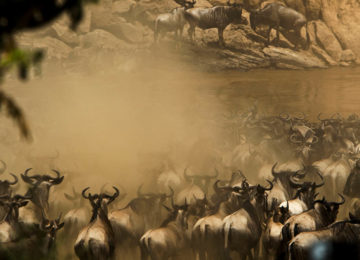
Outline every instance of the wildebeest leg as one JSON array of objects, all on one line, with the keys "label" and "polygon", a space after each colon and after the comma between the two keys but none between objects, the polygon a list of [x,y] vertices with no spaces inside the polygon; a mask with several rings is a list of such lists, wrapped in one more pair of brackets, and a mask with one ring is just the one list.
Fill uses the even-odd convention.
[{"label": "wildebeest leg", "polygon": [[270,35],[272,28],[270,25],[268,30],[267,37],[267,46],[271,45],[270,44]]},{"label": "wildebeest leg", "polygon": [[191,24],[190,25],[190,26],[188,30],[188,34],[191,41],[193,42],[195,37],[195,26]]},{"label": "wildebeest leg", "polygon": [[184,27],[183,26],[179,28],[179,33],[180,37],[179,35],[180,42],[182,40],[183,32]]},{"label": "wildebeest leg", "polygon": [[219,42],[220,47],[225,47],[225,43],[224,41],[223,34],[224,28],[218,28],[218,32]]},{"label": "wildebeest leg", "polygon": [[276,42],[279,43],[280,41],[280,37],[279,26],[277,26],[276,29]]}]

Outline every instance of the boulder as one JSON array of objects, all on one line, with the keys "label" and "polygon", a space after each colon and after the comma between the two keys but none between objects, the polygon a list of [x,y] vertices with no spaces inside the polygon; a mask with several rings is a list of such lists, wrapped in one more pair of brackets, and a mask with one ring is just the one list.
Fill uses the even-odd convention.
[{"label": "boulder", "polygon": [[195,8],[196,7],[211,7],[213,6],[209,1],[205,0],[196,0]]},{"label": "boulder", "polygon": [[130,23],[122,22],[120,23],[111,23],[106,26],[102,27],[106,30],[107,30],[112,33],[119,38],[123,39],[128,42],[133,43],[140,43],[144,41],[142,26],[136,26]]},{"label": "boulder", "polygon": [[68,45],[61,41],[55,38],[51,37],[44,37],[46,38],[38,39],[35,41],[33,41],[32,47],[35,48],[40,48],[44,50],[46,54],[46,58],[52,60],[50,59],[54,59],[59,60],[68,58],[72,50]]},{"label": "boulder", "polygon": [[79,39],[78,35],[67,26],[60,23],[55,23],[52,25],[52,29],[56,32],[56,38],[57,38],[69,45],[69,46],[74,47],[79,44]]},{"label": "boulder", "polygon": [[293,66],[295,67],[308,68],[324,68],[326,67],[325,63],[316,57],[307,52],[298,52],[283,48],[270,46],[263,49],[263,52],[269,57],[271,61],[274,66],[279,63],[282,67],[285,64],[287,64],[289,68]]},{"label": "boulder", "polygon": [[79,25],[76,31],[81,34],[87,33],[90,32],[91,28],[92,18],[92,11],[88,8],[86,8],[85,12],[84,10],[84,15],[82,20]]},{"label": "boulder", "polygon": [[342,49],[341,45],[340,44],[335,36],[325,23],[321,21],[315,21],[315,28],[316,38],[318,43],[335,61],[339,62],[341,57]]},{"label": "boulder", "polygon": [[319,47],[315,45],[313,45],[312,44],[311,49],[314,54],[315,55],[322,60],[327,64],[331,66],[335,66],[338,65],[338,61],[337,63],[332,57],[328,55],[326,51],[325,51]]},{"label": "boulder", "polygon": [[350,49],[354,52],[357,57],[360,57],[360,6],[358,2],[353,0],[351,1],[326,0],[322,0],[322,4],[321,15],[323,20],[336,36],[341,45],[343,49]]},{"label": "boulder", "polygon": [[308,20],[308,21],[313,20],[317,20],[321,18],[321,0],[304,0],[304,2],[306,10],[306,16]]},{"label": "boulder", "polygon": [[112,13],[118,15],[122,16],[123,15],[129,12],[133,5],[134,5],[137,3],[133,0],[120,0],[122,1],[117,1],[113,2],[112,7]]},{"label": "boulder", "polygon": [[99,29],[97,29],[93,31],[86,34],[81,37],[80,46],[80,47],[84,49],[89,48],[94,48],[100,50],[108,50],[115,51],[127,49],[131,49],[132,47],[131,45],[117,38],[117,37],[110,33],[106,31]]},{"label": "boulder", "polygon": [[283,1],[286,5],[287,6],[303,14],[304,15],[306,15],[306,11],[303,0],[283,0]]},{"label": "boulder", "polygon": [[348,49],[347,50],[343,50],[341,53],[340,61],[345,62],[355,62],[356,60],[356,56],[352,50]]}]

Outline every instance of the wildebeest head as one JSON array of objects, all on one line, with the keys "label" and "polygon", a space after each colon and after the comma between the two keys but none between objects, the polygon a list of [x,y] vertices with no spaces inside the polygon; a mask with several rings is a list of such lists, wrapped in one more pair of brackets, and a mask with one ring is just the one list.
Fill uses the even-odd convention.
[{"label": "wildebeest head", "polygon": [[64,222],[61,222],[61,213],[58,218],[54,220],[43,219],[40,226],[40,231],[38,235],[42,242],[42,244],[39,244],[39,248],[38,249],[43,253],[41,254],[46,255],[51,248],[55,245],[56,234],[58,230],[59,230],[64,227]]},{"label": "wildebeest head", "polygon": [[10,193],[9,195],[4,195],[0,197],[0,206],[3,207],[6,212],[4,218],[5,220],[9,221],[10,219],[13,221],[17,222],[18,220],[19,212],[19,208],[27,205],[29,199],[32,199],[29,197],[19,195],[15,195],[12,197]]},{"label": "wildebeest head", "polygon": [[341,194],[337,194],[341,197],[341,201],[339,202],[327,202],[324,197],[322,200],[317,200],[313,203],[315,210],[326,216],[331,222],[335,221],[337,216],[340,205],[344,204],[345,203],[345,199]]},{"label": "wildebeest head", "polygon": [[290,181],[290,177],[294,175],[294,174],[300,176],[300,174],[299,174],[301,170],[295,172],[291,171],[286,171],[276,172],[275,169],[277,165],[277,163],[276,162],[273,166],[271,171],[274,178],[273,182],[280,182],[288,193],[292,195],[292,191],[293,187],[291,185]]},{"label": "wildebeest head", "polygon": [[200,187],[206,195],[208,188],[210,184],[212,179],[216,179],[219,174],[216,168],[215,169],[215,174],[211,175],[191,175],[187,173],[187,168],[185,168],[184,171],[183,176],[184,174],[184,178],[187,182],[192,183]]},{"label": "wildebeest head", "polygon": [[14,185],[18,183],[18,179],[17,176],[11,173],[10,174],[14,179],[13,181],[7,180],[0,181],[0,196],[10,194],[11,190],[11,185]]},{"label": "wildebeest head", "polygon": [[316,175],[321,179],[320,183],[312,182],[308,182],[310,181],[300,183],[300,182],[294,179],[296,173],[291,176],[290,179],[290,183],[293,188],[298,190],[297,191],[295,197],[296,198],[298,197],[302,199],[308,206],[312,205],[315,195],[316,189],[322,187],[325,183],[323,176],[317,171],[316,170]]},{"label": "wildebeest head", "polygon": [[57,177],[53,177],[49,175],[36,175],[30,176],[28,172],[32,169],[30,168],[20,175],[24,182],[31,184],[25,196],[30,196],[32,197],[31,201],[42,210],[46,217],[49,209],[49,205],[48,201],[50,188],[54,185],[60,184],[63,180],[65,176],[60,176],[59,171],[53,170]]},{"label": "wildebeest head", "polygon": [[228,8],[229,6],[228,12],[228,16],[232,19],[234,23],[243,24],[247,25],[247,19],[243,17],[242,16],[242,5],[235,2],[231,4],[229,0],[227,2]]},{"label": "wildebeest head", "polygon": [[274,214],[273,218],[274,222],[281,222],[279,223],[284,224],[287,219],[290,218],[291,214],[290,216],[289,206],[289,202],[287,201],[286,207],[276,207],[274,210]]},{"label": "wildebeest head", "polygon": [[184,205],[175,205],[173,199],[173,197],[171,200],[172,208],[166,207],[168,206],[163,205],[164,207],[169,213],[168,217],[165,219],[161,225],[161,227],[164,227],[169,223],[173,221],[177,223],[179,227],[185,230],[186,229],[188,229],[188,224],[187,220],[189,213],[188,215],[188,210],[189,206],[185,201]]},{"label": "wildebeest head", "polygon": [[82,192],[82,196],[89,201],[92,207],[93,213],[91,220],[92,221],[96,219],[98,215],[102,218],[107,218],[108,210],[108,205],[114,201],[119,195],[120,193],[118,189],[114,186],[112,187],[115,191],[113,195],[109,195],[104,193],[96,194],[93,195],[89,192],[87,196],[86,193],[89,189],[89,187],[85,188]]},{"label": "wildebeest head", "polygon": [[[188,214],[199,217],[202,217],[206,215],[212,208],[212,206],[209,201],[208,202],[206,195],[203,199],[193,198],[195,199],[195,203],[188,205]],[[185,204],[187,204],[186,202]]]}]

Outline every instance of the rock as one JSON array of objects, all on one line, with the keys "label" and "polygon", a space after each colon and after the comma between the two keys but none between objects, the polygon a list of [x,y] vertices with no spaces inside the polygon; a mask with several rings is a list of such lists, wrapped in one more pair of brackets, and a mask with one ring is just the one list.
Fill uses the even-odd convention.
[{"label": "rock", "polygon": [[337,39],[332,32],[323,21],[316,21],[315,24],[315,30],[317,42],[319,43],[320,47],[322,47],[335,61],[339,62],[341,57],[342,49],[341,45],[340,44]]},{"label": "rock", "polygon": [[276,66],[277,63],[280,63],[282,67],[285,64],[290,65],[287,67],[296,66],[294,67],[309,68],[325,68],[326,66],[323,61],[322,61],[310,54],[306,52],[296,52],[289,49],[287,49],[276,47],[271,46],[263,49],[263,51],[270,59],[272,63]]},{"label": "rock", "polygon": [[304,68],[302,67],[301,67],[285,63],[279,62],[275,64],[275,67],[279,69],[295,70],[300,70]]},{"label": "rock", "polygon": [[84,16],[77,29],[77,32],[82,34],[90,32],[91,28],[92,18],[92,12],[89,8],[85,8],[87,9],[84,12]]},{"label": "rock", "polygon": [[340,61],[346,62],[350,62],[350,63],[355,61],[356,60],[356,56],[352,50],[348,49],[342,51]]},{"label": "rock", "polygon": [[40,48],[44,50],[46,54],[46,58],[49,59],[64,59],[68,58],[70,53],[72,50],[68,45],[61,41],[55,38],[51,37],[46,37],[42,39],[37,39],[36,42],[33,42],[32,47],[35,48]]},{"label": "rock", "polygon": [[108,26],[109,31],[112,31],[112,28],[115,28],[113,32],[115,33],[115,29],[116,29],[116,33],[120,33],[119,34],[114,34],[116,35],[125,40],[131,43],[139,43],[144,41],[143,37],[143,33],[140,27],[139,26],[135,26],[129,23],[122,23],[115,26],[115,24],[111,28],[111,25]]},{"label": "rock", "polygon": [[327,64],[331,66],[335,66],[339,64],[332,58],[332,57],[328,55],[326,51],[325,51],[319,47],[315,45],[312,45],[311,48],[312,52],[319,58],[325,62]]},{"label": "rock", "polygon": [[61,40],[67,44],[72,47],[74,47],[80,43],[78,35],[67,26],[60,23],[54,23],[52,27],[53,29],[56,33],[56,38],[60,39]]},{"label": "rock", "polygon": [[113,2],[112,7],[112,13],[118,15],[122,16],[123,15],[129,12],[132,6],[136,4],[136,2],[132,0],[120,0],[122,1],[117,1]]},{"label": "rock", "polygon": [[313,20],[317,20],[321,18],[321,0],[304,0],[304,2],[306,9],[306,16],[308,20],[308,21]]},{"label": "rock", "polygon": [[357,57],[360,57],[360,6],[358,1],[342,1],[326,0],[322,0],[322,4],[321,15],[323,20],[336,36],[340,43],[343,49],[350,49],[354,52]]},{"label": "rock", "polygon": [[131,49],[132,47],[131,45],[119,39],[115,36],[112,34],[106,31],[99,29],[97,29],[93,31],[86,34],[82,36],[80,46],[85,49],[88,48],[95,48],[101,50],[109,50],[114,51],[127,49]]},{"label": "rock", "polygon": [[206,0],[196,0],[195,8],[196,7],[212,7],[213,5],[209,2]]},{"label": "rock", "polygon": [[304,15],[306,15],[306,10],[304,5],[303,0],[283,0],[283,1],[286,5],[287,6],[303,14]]},{"label": "rock", "polygon": [[101,29],[105,26],[109,24],[113,16],[103,7],[99,6],[98,8],[93,8],[91,13],[91,17],[90,30]]}]

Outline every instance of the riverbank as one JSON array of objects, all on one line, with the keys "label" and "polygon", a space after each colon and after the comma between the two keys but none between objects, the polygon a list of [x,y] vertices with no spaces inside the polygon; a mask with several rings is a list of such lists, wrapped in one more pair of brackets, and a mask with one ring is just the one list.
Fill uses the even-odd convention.
[{"label": "riverbank", "polygon": [[[161,59],[178,60],[205,70],[247,70],[263,68],[292,69],[326,68],[334,66],[348,67],[360,64],[360,40],[355,39],[360,36],[360,22],[357,21],[360,13],[360,4],[355,1],[309,0],[305,1],[285,0],[283,2],[307,16],[311,45],[308,50],[294,50],[294,38],[291,34],[283,32],[278,43],[273,41],[270,46],[266,46],[266,41],[264,35],[266,30],[260,28],[256,33],[247,25],[240,24],[228,26],[224,33],[226,48],[220,48],[217,43],[218,39],[216,28],[204,31],[197,29],[194,43],[190,42],[185,27],[183,40],[180,45],[176,42],[172,33],[168,33],[156,46],[153,41],[153,25],[157,14],[169,12],[178,5],[172,0],[125,0],[117,1],[107,0],[98,5],[88,6],[84,20],[76,32],[70,31],[67,25],[68,21],[66,17],[43,29],[34,32],[18,35],[20,45],[25,48],[43,48],[47,54],[47,62],[56,63],[68,68],[74,65],[110,63],[116,67],[129,66],[123,64],[141,60],[141,55],[150,56]],[[267,3],[259,0],[238,1],[244,6],[243,16],[248,19],[250,15],[244,9],[259,8]],[[199,0],[194,7],[210,7],[214,5],[225,5],[227,1]],[[303,27],[302,35],[304,42],[306,33]],[[275,39],[274,29],[271,38]]]}]

